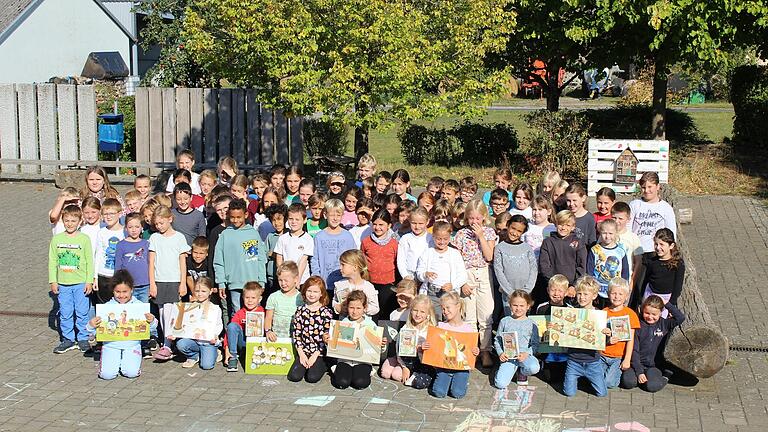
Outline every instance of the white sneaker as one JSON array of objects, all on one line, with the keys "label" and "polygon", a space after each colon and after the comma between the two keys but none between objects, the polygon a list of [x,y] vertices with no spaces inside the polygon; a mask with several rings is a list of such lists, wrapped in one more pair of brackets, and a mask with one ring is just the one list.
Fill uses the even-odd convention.
[{"label": "white sneaker", "polygon": [[180,366],[183,368],[191,368],[195,366],[198,362],[198,360],[196,359],[188,359]]}]

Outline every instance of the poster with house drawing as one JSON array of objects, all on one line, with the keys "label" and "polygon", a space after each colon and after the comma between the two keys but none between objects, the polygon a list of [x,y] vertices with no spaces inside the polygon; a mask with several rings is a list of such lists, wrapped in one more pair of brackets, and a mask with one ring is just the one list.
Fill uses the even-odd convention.
[{"label": "poster with house drawing", "polygon": [[427,332],[427,342],[429,345],[429,349],[423,351],[422,363],[445,369],[460,370],[469,370],[474,368],[476,357],[472,352],[472,349],[478,346],[478,332],[457,332],[434,326],[429,326]]},{"label": "poster with house drawing", "polygon": [[532,315],[528,317],[536,324],[539,333],[540,341],[537,353],[563,353],[567,352],[567,348],[560,346],[552,346],[550,343],[550,333],[551,321],[550,316],[542,315]]},{"label": "poster with house drawing", "polygon": [[217,328],[221,329],[221,310],[215,305],[209,302],[203,303],[181,303],[165,304],[163,309],[164,327],[165,334],[177,338],[186,338],[198,340],[211,340],[218,337],[218,333]]},{"label": "poster with house drawing", "polygon": [[96,341],[118,341],[141,340],[149,339],[150,333],[150,325],[147,321],[145,314],[149,312],[149,303],[134,303],[128,304],[111,303],[96,305],[96,315],[102,319],[99,325],[96,329]]},{"label": "poster with house drawing", "polygon": [[274,342],[270,342],[264,337],[247,337],[246,342],[245,371],[247,374],[268,375],[287,375],[295,359],[295,355],[291,338],[279,338]]},{"label": "poster with house drawing", "polygon": [[331,357],[364,363],[379,364],[381,359],[381,342],[383,337],[384,327],[374,327],[374,328],[354,322],[344,322],[336,320],[332,320],[329,334],[330,338],[327,348],[327,355]]},{"label": "poster with house drawing", "polygon": [[601,331],[606,328],[607,320],[607,313],[601,310],[552,307],[549,341],[552,346],[598,350],[604,350],[606,337]]}]

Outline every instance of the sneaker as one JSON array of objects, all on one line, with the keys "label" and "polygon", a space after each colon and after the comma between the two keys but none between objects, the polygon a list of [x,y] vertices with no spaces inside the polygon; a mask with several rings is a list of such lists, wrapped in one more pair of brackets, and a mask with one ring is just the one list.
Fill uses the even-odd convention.
[{"label": "sneaker", "polygon": [[229,361],[228,359],[226,370],[227,368],[227,372],[237,372],[238,368],[238,361],[237,357],[230,357]]},{"label": "sneaker", "polygon": [[142,356],[144,359],[148,359],[153,357],[151,350],[147,347],[142,347]]},{"label": "sneaker", "polygon": [[66,352],[77,348],[77,345],[72,341],[68,340],[64,340],[60,342],[60,343],[53,351],[53,353],[60,354],[64,353]]},{"label": "sneaker", "polygon": [[165,346],[162,347],[153,354],[153,357],[155,360],[164,361],[170,360],[172,358],[173,354],[170,348]]},{"label": "sneaker", "polygon": [[147,348],[148,348],[152,351],[156,351],[159,347],[159,345],[156,339],[154,338],[150,338],[147,342]]},{"label": "sneaker", "polygon": [[528,384],[528,376],[521,373],[518,375],[517,384],[520,386],[527,386]]},{"label": "sneaker", "polygon": [[81,340],[77,342],[78,349],[82,352],[85,353],[91,351],[91,346],[88,340]]},{"label": "sneaker", "polygon": [[198,362],[198,359],[188,359],[180,366],[183,368],[191,368],[195,366]]}]

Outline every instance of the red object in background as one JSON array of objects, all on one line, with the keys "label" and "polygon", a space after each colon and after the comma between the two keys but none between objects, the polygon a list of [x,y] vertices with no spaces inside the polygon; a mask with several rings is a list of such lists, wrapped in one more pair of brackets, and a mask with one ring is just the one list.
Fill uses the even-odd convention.
[{"label": "red object in background", "polygon": [[[543,95],[541,84],[536,76],[540,77],[542,80],[547,81],[547,77],[546,64],[541,60],[536,59],[532,63],[533,70],[522,82],[523,94],[527,97],[531,92],[535,95],[537,91],[540,98]],[[565,72],[564,68],[560,68],[558,74],[558,86],[561,86],[564,78]]]}]

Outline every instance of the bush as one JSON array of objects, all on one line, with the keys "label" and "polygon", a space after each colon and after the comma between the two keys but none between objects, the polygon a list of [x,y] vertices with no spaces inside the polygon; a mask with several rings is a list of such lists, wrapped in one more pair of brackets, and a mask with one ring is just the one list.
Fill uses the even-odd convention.
[{"label": "bush", "polygon": [[443,166],[463,165],[478,166],[496,166],[505,158],[511,160],[518,149],[519,143],[516,131],[511,125],[504,123],[489,124],[465,122],[449,129],[439,128],[429,128],[418,125],[404,125],[398,134],[398,138],[401,144],[401,151],[406,162],[412,165],[431,164]]},{"label": "bush", "polygon": [[752,149],[764,151],[768,145],[768,105],[768,67],[752,66],[744,66],[736,68],[731,78],[731,99],[733,103],[735,115],[733,130],[733,139],[735,144]]},{"label": "bush", "polygon": [[560,173],[563,177],[580,179],[586,176],[587,143],[590,136],[591,123],[589,123],[583,111],[574,111],[569,110],[556,112],[542,111],[534,111],[525,115],[525,119],[530,128],[529,136],[523,141],[519,152],[523,154],[531,167],[538,170],[554,170]]},{"label": "bush", "polygon": [[349,145],[349,141],[347,129],[344,124],[336,120],[309,119],[304,122],[302,134],[305,152],[311,157],[322,155],[344,155]]},{"label": "bush", "polygon": [[[644,105],[631,105],[599,110],[584,110],[583,114],[591,125],[590,132],[592,138],[619,139],[652,139],[651,128],[652,110],[650,106]],[[688,113],[680,111],[667,109],[666,114],[666,140],[677,143],[698,143],[704,140],[693,119]]]}]

